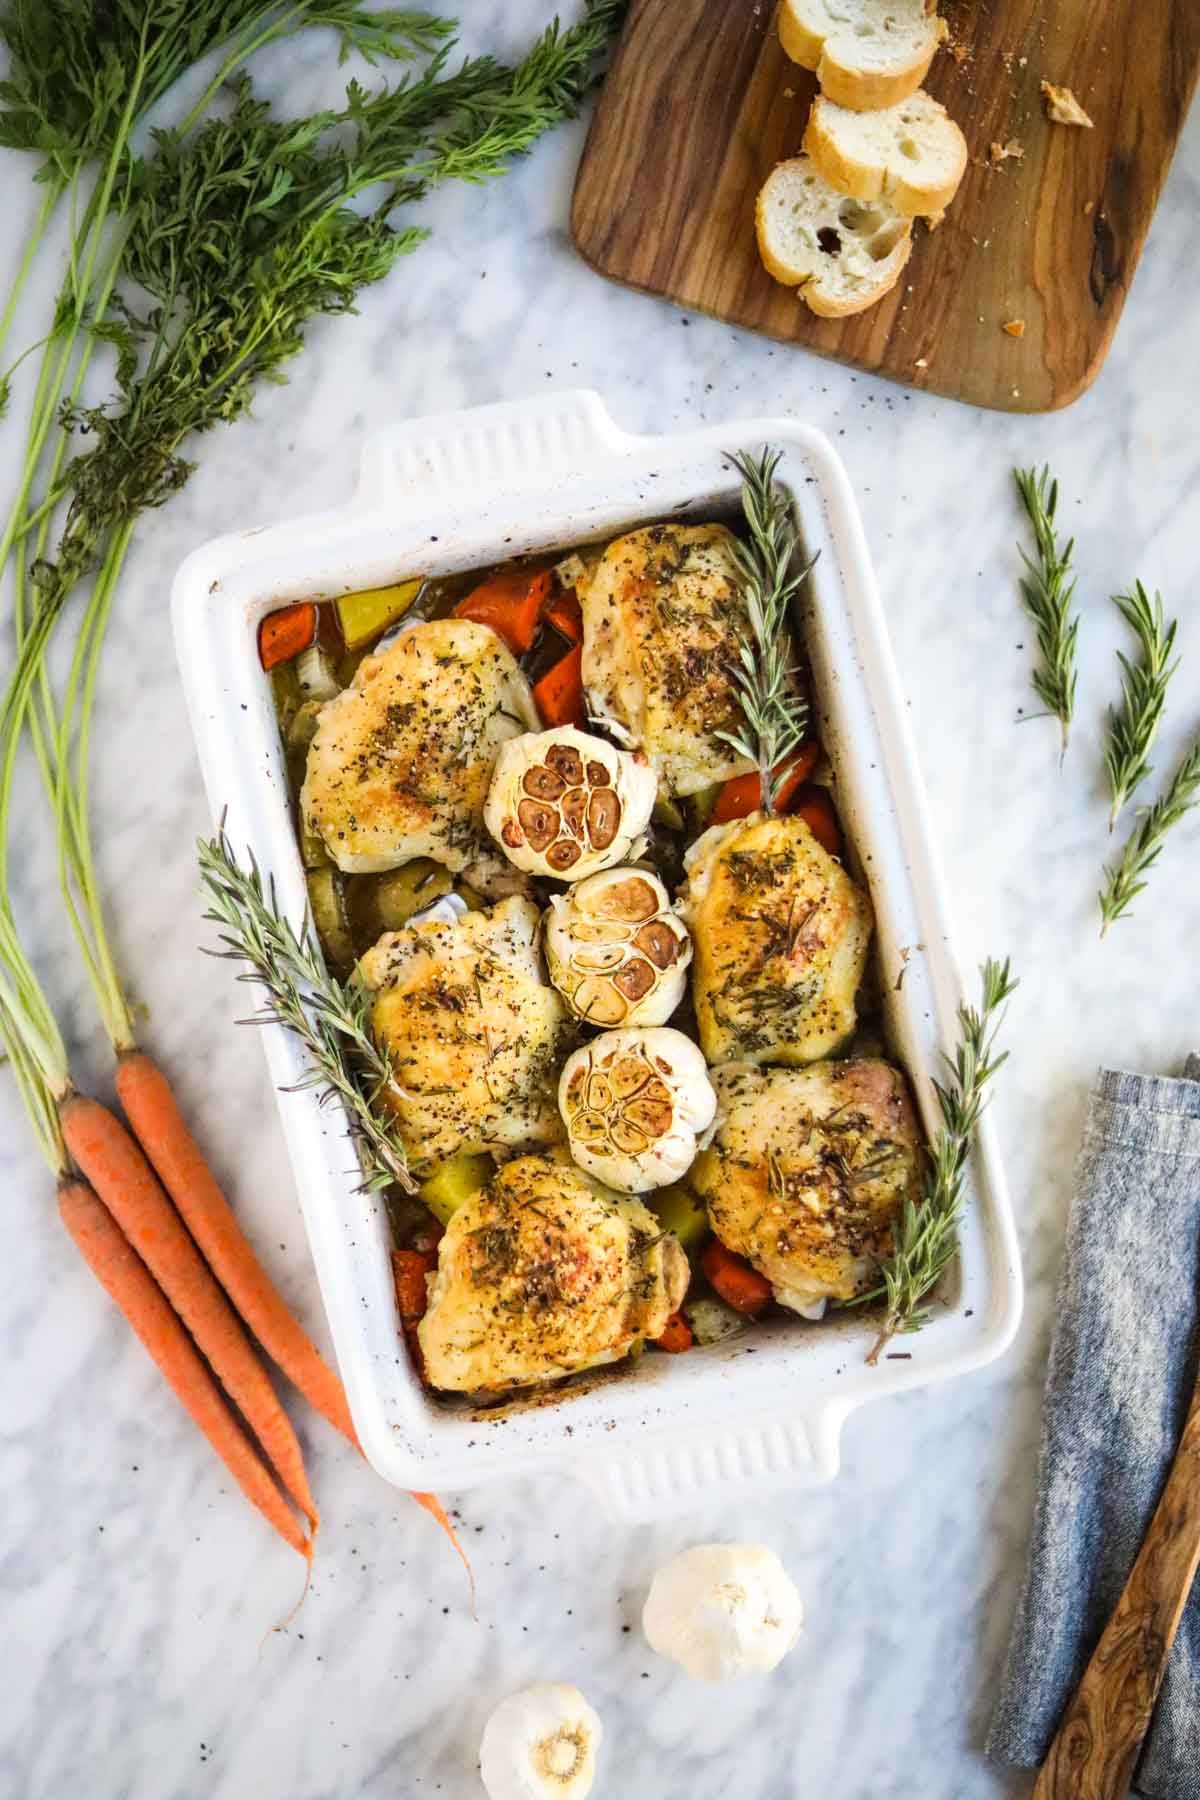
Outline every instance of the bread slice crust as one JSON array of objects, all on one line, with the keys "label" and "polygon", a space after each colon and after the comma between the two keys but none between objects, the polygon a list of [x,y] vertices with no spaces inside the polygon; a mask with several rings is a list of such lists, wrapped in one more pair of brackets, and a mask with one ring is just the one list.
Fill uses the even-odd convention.
[{"label": "bread slice crust", "polygon": [[802,146],[830,185],[864,202],[886,200],[898,211],[910,217],[936,218],[953,201],[969,161],[965,138],[945,108],[921,90],[895,106],[870,115],[850,111],[819,95],[812,106]]},{"label": "bread slice crust", "polygon": [[[875,56],[863,48],[866,41],[831,16],[825,0],[781,0],[777,26],[782,47],[791,60],[816,73],[823,93],[839,105],[855,111],[874,111],[899,103],[921,87],[937,49],[946,35],[946,23],[937,16],[931,0],[908,0],[903,9],[913,11],[912,21],[895,33],[895,41],[881,58],[878,53],[880,38],[887,35],[880,19],[878,32],[869,40],[875,47]],[[887,7],[883,0],[846,0],[844,9],[861,12],[865,21],[896,9]]]},{"label": "bread slice crust", "polygon": [[816,315],[833,318],[850,316],[869,309],[896,285],[911,252],[911,222],[884,203],[874,209],[832,188],[805,154],[778,165],[764,184],[756,201],[756,232],[761,259],[774,280],[799,289],[801,298]]}]

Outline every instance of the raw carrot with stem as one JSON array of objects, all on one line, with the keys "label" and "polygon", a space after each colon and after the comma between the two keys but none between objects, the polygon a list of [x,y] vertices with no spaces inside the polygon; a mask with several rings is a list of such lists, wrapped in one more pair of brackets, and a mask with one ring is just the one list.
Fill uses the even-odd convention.
[{"label": "raw carrot with stem", "polygon": [[254,1252],[180,1110],[165,1074],[145,1051],[127,1050],[119,1056],[115,1085],[129,1125],[208,1264],[254,1338],[317,1411],[357,1447],[356,1436],[342,1385],[289,1309]]},{"label": "raw carrot with stem", "polygon": [[99,1102],[73,1091],[58,1106],[65,1147],[163,1290],[257,1439],[282,1484],[308,1520],[315,1535],[319,1520],[294,1431],[228,1300],[194,1244],[142,1152],[116,1116]]},{"label": "raw carrot with stem", "polygon": [[175,1395],[214,1448],[241,1489],[290,1546],[312,1564],[313,1539],[304,1535],[258,1454],[238,1424],[185,1329],[135,1250],[90,1186],[80,1179],[64,1176],[59,1180],[58,1203],[63,1222],[84,1260],[138,1336]]}]

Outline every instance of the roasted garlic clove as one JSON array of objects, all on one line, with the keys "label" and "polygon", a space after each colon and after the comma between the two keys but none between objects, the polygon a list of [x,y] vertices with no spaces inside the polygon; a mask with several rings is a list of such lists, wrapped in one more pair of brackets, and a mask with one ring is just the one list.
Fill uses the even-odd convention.
[{"label": "roasted garlic clove", "polygon": [[554,896],[545,917],[544,940],[549,976],[578,1018],[602,1027],[664,1024],[683,997],[692,950],[689,931],[673,911],[667,889],[656,874],[637,868],[621,867],[600,872],[573,885],[567,894]]},{"label": "roasted garlic clove", "polygon": [[666,1027],[633,1028],[603,1033],[572,1054],[563,1065],[557,1100],[567,1130],[570,1152],[578,1165],[616,1190],[632,1193],[644,1192],[681,1179],[697,1156],[698,1138],[713,1122],[716,1100],[701,1050],[681,1033]]},{"label": "roasted garlic clove", "polygon": [[617,749],[602,739],[570,726],[513,738],[497,758],[484,810],[485,825],[517,868],[571,882],[640,854],[656,795],[656,778],[645,757]]}]

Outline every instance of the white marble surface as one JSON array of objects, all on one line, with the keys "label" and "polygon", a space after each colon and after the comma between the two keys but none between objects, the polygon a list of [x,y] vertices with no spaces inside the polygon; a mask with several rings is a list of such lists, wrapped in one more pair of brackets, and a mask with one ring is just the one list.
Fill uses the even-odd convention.
[{"label": "white marble surface", "polygon": [[[324,1331],[259,1045],[232,1025],[238,1003],[227,967],[204,960],[192,842],[207,823],[173,661],[166,596],[177,560],[210,534],[319,507],[346,495],[362,435],[395,417],[566,386],[595,385],[619,422],[642,431],[779,409],[828,431],[859,490],[917,736],[965,961],[1011,951],[1023,982],[1011,1016],[1012,1063],[996,1102],[1030,1278],[1027,1319],[1013,1353],[979,1377],[865,1410],[849,1423],[838,1483],[801,1497],[745,1498],[631,1534],[613,1529],[574,1486],[506,1489],[460,1499],[461,1528],[479,1578],[479,1620],[470,1617],[460,1572],[426,1517],[380,1482],[309,1416],[299,1420],[326,1523],[312,1593],[292,1630],[267,1636],[296,1595],[297,1565],[243,1506],[67,1243],[7,1083],[0,1084],[0,1161],[8,1230],[0,1283],[0,1605],[6,1653],[0,1696],[0,1794],[19,1800],[304,1800],[475,1795],[478,1732],[494,1701],[534,1677],[576,1680],[603,1714],[608,1736],[597,1793],[636,1800],[967,1799],[1024,1794],[1028,1783],[987,1770],[978,1753],[1026,1539],[1049,1297],[1086,1087],[1099,1062],[1172,1071],[1196,1041],[1195,945],[1200,931],[1200,830],[1180,832],[1133,921],[1100,946],[1091,896],[1105,840],[1097,745],[1120,635],[1105,596],[1136,573],[1182,613],[1180,674],[1161,761],[1200,723],[1195,379],[1200,326],[1188,264],[1200,191],[1200,119],[1194,118],[1167,187],[1112,355],[1095,388],[1069,411],[1039,420],[992,416],[874,382],[602,283],[568,249],[564,221],[583,129],[562,129],[499,188],[441,194],[427,209],[435,238],[351,319],[317,325],[289,386],[264,392],[253,419],[209,440],[188,490],[140,527],[100,692],[95,779],[102,861],[124,966],[149,1010],[145,1036],[173,1069],[192,1117],[271,1268],[315,1334]],[[710,1536],[761,1538],[781,1553],[809,1603],[808,1634],[776,1677],[714,1697],[651,1657],[637,1624],[648,1573],[671,1550]],[[1057,774],[1052,727],[1015,722],[1029,705],[1030,634],[1017,609],[1010,464],[1046,459],[1062,474],[1067,524],[1078,528],[1083,637],[1078,731],[1065,774]],[[37,791],[26,769],[16,854],[21,912],[83,1077],[108,1092],[110,1069],[57,912]],[[541,0],[474,0],[472,42],[516,48],[550,9]],[[315,47],[274,66],[274,81],[298,105],[320,93],[329,71]],[[2,162],[5,267],[32,201],[23,166]],[[15,466],[11,424],[0,468]]]}]

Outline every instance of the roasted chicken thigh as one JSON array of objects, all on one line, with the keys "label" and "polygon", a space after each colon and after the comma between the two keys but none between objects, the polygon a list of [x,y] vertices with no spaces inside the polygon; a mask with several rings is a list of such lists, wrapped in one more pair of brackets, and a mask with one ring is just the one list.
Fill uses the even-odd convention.
[{"label": "roasted chicken thigh", "polygon": [[583,625],[583,678],[592,715],[608,724],[620,741],[646,753],[667,793],[685,796],[750,768],[718,734],[740,730],[743,724],[732,680],[745,625],[732,551],[735,540],[725,526],[669,523],[634,531],[614,541],[579,583]]},{"label": "roasted chicken thigh", "polygon": [[440,1244],[428,1309],[417,1330],[429,1381],[438,1389],[483,1393],[542,1383],[621,1359],[645,1339],[658,1336],[687,1291],[688,1265],[682,1249],[639,1200],[618,1196],[569,1163],[533,1154],[509,1162],[454,1212]]},{"label": "roasted chicken thigh", "polygon": [[687,881],[678,906],[694,940],[693,993],[701,1046],[711,1064],[737,1059],[755,1062],[806,1063],[832,1054],[855,1029],[857,992],[863,975],[871,928],[870,901],[837,860],[826,852],[800,817],[756,815],[708,829],[685,854]]},{"label": "roasted chicken thigh", "polygon": [[322,707],[309,751],[300,807],[309,832],[321,838],[337,866],[348,874],[387,870],[424,855],[459,873],[492,847],[483,826],[483,808],[497,752],[504,742],[537,725],[536,712],[527,680],[501,638],[487,626],[466,620],[438,619],[407,629],[387,648],[364,659],[350,686]]},{"label": "roasted chicken thigh", "polygon": [[489,910],[469,912],[454,922],[428,922],[384,935],[358,964],[363,981],[375,991],[372,1028],[390,1056],[394,1080],[382,1097],[395,1114],[415,1172],[422,1173],[456,1152],[516,1148],[560,1141],[563,1134],[556,1103],[558,1072],[577,1031],[558,992],[544,978],[537,942],[539,912],[532,902],[515,895]]},{"label": "roasted chicken thigh", "polygon": [[855,1059],[794,1069],[728,1064],[711,1072],[718,1099],[718,1125],[711,1145],[693,1164],[688,1183],[705,1200],[714,1232],[727,1247],[745,1256],[773,1285],[778,1302],[801,1311],[824,1298],[849,1299],[867,1287],[877,1258],[888,1249],[890,1226],[904,1198],[918,1194],[921,1158],[918,1122],[904,1077],[882,1059]]}]

